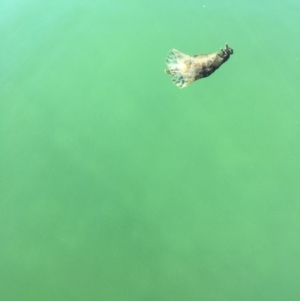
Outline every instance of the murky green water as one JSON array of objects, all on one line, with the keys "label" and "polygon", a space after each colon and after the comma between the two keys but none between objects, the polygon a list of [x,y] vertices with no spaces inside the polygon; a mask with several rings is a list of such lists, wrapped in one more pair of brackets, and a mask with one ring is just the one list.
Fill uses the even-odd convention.
[{"label": "murky green water", "polygon": [[[186,1],[182,3],[170,1],[15,1],[1,1],[0,8],[0,233],[0,284],[1,300],[44,301],[142,301],[249,301],[294,301],[300,299],[300,240],[300,84],[299,1],[287,1]],[[178,89],[164,72],[166,55],[172,47],[191,54],[215,52],[227,42],[236,51],[229,61],[210,77],[199,81],[182,90]]]}]

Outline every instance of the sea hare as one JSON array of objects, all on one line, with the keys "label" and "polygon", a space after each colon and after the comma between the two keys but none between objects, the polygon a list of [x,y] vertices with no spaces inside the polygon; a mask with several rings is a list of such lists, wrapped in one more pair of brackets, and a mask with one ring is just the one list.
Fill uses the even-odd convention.
[{"label": "sea hare", "polygon": [[179,87],[179,88],[183,88],[195,81],[202,78],[207,77],[213,73],[217,69],[228,60],[233,53],[233,49],[226,44],[224,49],[221,48],[221,52],[217,53],[194,55],[191,56],[183,53],[173,48],[168,54],[166,62],[168,69],[165,70],[166,73],[171,75],[173,83]]}]

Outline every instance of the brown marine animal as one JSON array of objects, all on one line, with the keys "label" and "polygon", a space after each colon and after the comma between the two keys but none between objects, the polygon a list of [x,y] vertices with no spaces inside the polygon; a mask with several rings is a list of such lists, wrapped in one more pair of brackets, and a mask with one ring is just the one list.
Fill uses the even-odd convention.
[{"label": "brown marine animal", "polygon": [[213,73],[217,69],[229,59],[231,54],[233,54],[233,49],[226,44],[224,49],[221,48],[221,52],[208,54],[194,55],[191,56],[183,53],[173,48],[168,54],[166,63],[168,67],[165,71],[166,73],[171,75],[173,83],[179,87],[179,88],[183,88],[195,81],[202,78],[207,77]]}]

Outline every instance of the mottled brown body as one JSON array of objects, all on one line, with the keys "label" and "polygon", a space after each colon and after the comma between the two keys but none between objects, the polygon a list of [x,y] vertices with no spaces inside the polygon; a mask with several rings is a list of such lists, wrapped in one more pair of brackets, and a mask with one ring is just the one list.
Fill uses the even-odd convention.
[{"label": "mottled brown body", "polygon": [[169,53],[167,57],[167,63],[168,69],[164,71],[168,74],[171,74],[173,83],[174,82],[180,89],[199,79],[206,77],[210,75],[230,58],[230,55],[233,54],[233,50],[226,44],[224,49],[221,48],[221,53],[204,54],[191,56],[183,53],[173,48]]}]

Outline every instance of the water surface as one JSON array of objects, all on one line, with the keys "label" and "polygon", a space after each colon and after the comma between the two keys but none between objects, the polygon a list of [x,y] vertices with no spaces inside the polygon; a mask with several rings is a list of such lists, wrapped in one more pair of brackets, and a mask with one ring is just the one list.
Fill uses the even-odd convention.
[{"label": "water surface", "polygon": [[[189,0],[181,3],[172,1],[56,1],[17,0],[0,2],[1,47],[0,100],[0,239],[0,289],[3,300],[44,301],[88,300],[141,301],[184,301],[296,300],[300,299],[299,282],[300,179],[299,28],[299,3],[295,1],[276,2],[202,1]],[[236,51],[228,62],[209,78],[203,79],[182,90],[178,89],[164,72],[166,55],[172,47],[189,54],[217,52],[226,42]]]}]

